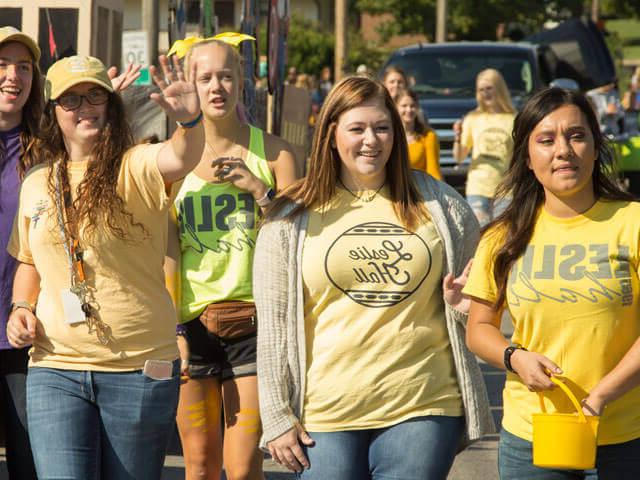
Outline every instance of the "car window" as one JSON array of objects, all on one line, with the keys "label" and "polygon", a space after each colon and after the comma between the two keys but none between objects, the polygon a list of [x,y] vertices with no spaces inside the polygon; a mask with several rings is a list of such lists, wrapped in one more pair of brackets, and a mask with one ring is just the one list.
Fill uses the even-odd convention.
[{"label": "car window", "polygon": [[390,63],[399,66],[406,72],[413,89],[422,97],[446,95],[456,97],[465,97],[474,96],[475,88],[475,80],[478,73],[487,68],[494,68],[501,72],[513,96],[526,95],[531,93],[534,88],[533,71],[532,66],[525,52],[518,52],[487,56],[485,52],[445,52],[441,54],[426,51],[394,58]]}]

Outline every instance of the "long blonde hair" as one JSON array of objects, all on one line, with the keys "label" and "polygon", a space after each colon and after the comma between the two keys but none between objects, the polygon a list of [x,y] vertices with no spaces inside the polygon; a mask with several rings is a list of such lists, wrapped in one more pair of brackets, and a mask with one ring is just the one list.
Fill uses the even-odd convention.
[{"label": "long blonde hair", "polygon": [[[513,106],[510,93],[503,77],[499,71],[493,68],[489,68],[479,72],[476,78],[476,86],[482,80],[485,80],[494,86],[497,108],[496,113],[516,113],[516,109]],[[486,110],[476,87],[476,99],[478,105],[476,111],[482,112],[486,112]]]},{"label": "long blonde hair", "polygon": [[384,85],[378,81],[365,77],[353,76],[344,79],[334,86],[326,98],[320,113],[314,134],[307,176],[287,188],[273,204],[268,213],[268,218],[280,211],[285,204],[292,202],[297,204],[289,215],[291,217],[314,205],[326,205],[335,194],[337,182],[342,166],[337,150],[333,146],[337,124],[342,114],[370,100],[380,99],[390,114],[394,138],[394,142],[385,170],[394,211],[398,219],[409,229],[415,228],[421,219],[429,218],[423,199],[410,173],[407,144],[402,122],[393,101]]}]

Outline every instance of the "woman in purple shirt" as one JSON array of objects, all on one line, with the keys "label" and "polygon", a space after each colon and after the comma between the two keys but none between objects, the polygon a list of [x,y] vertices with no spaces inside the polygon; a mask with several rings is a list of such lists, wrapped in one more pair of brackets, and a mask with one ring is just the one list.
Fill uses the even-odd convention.
[{"label": "woman in purple shirt", "polygon": [[0,393],[2,400],[0,404],[1,414],[4,418],[7,464],[10,478],[28,480],[36,478],[26,426],[26,378],[29,348],[15,349],[9,345],[6,334],[6,326],[11,303],[13,278],[17,262],[8,254],[6,249],[17,209],[21,177],[35,162],[30,149],[43,106],[41,78],[38,66],[40,51],[35,42],[28,36],[11,27],[1,27],[0,32]]}]

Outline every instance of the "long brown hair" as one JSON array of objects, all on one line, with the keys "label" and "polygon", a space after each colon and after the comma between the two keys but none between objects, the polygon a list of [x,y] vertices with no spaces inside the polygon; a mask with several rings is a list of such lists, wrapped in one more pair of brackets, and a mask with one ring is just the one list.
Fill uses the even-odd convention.
[{"label": "long brown hair", "polygon": [[[133,145],[133,137],[126,118],[124,105],[119,95],[115,93],[109,93],[106,114],[106,122],[93,148],[92,156],[83,179],[77,188],[77,194],[66,225],[69,232],[75,236],[79,235],[80,225],[84,235],[89,235],[99,227],[107,230],[120,239],[128,239],[127,230],[124,226],[124,220],[146,232],[144,226],[134,220],[133,215],[126,210],[124,202],[117,192],[117,184],[124,153]],[[45,107],[39,135],[34,149],[48,166],[48,189],[52,199],[57,203],[56,186],[56,176],[58,160],[61,170],[63,194],[67,196],[71,194],[67,164],[69,159],[65,146],[63,135],[55,117],[55,105],[49,101]]]},{"label": "long brown hair", "polygon": [[593,136],[596,158],[592,179],[595,198],[600,199],[631,201],[634,197],[621,189],[610,177],[613,166],[613,154],[600,130],[597,118],[589,102],[582,93],[557,88],[547,88],[532,96],[515,119],[513,131],[514,149],[507,173],[497,192],[497,197],[512,196],[509,205],[504,212],[484,228],[484,232],[501,235],[501,244],[496,253],[493,274],[498,290],[498,296],[493,308],[500,309],[505,301],[509,273],[513,265],[524,253],[532,237],[538,212],[544,202],[545,196],[543,187],[536,178],[528,163],[529,154],[528,149],[529,137],[539,122],[552,112],[565,105],[574,105],[580,109],[585,116],[590,130]]},{"label": "long brown hair", "polygon": [[[32,77],[32,81],[30,93],[25,104],[22,109],[20,141],[21,149],[17,164],[17,169],[19,177],[22,181],[26,172],[32,167],[39,163],[39,158],[34,154],[33,149],[40,120],[42,115],[44,100],[42,82],[42,78],[38,64],[31,53]],[[4,164],[5,146],[0,143],[0,159]]]},{"label": "long brown hair", "polygon": [[422,197],[410,174],[407,143],[402,123],[394,103],[385,87],[379,81],[364,77],[346,77],[336,85],[327,96],[320,112],[313,138],[308,174],[286,189],[269,210],[268,216],[275,214],[290,200],[298,204],[289,215],[289,218],[314,205],[326,205],[336,193],[336,183],[341,171],[341,160],[336,149],[332,147],[337,124],[342,114],[372,99],[381,99],[389,112],[394,136],[394,143],[385,170],[394,212],[407,228],[414,228],[420,220],[429,218]]}]

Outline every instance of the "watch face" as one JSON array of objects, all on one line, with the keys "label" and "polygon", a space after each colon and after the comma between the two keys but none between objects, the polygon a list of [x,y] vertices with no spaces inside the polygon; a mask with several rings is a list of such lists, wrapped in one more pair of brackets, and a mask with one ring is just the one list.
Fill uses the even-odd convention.
[{"label": "watch face", "polygon": [[271,188],[270,188],[267,193],[267,196],[269,200],[273,200],[275,198],[276,194],[275,190]]}]

